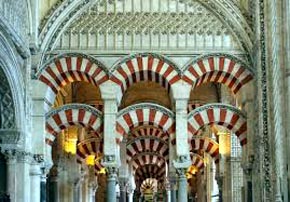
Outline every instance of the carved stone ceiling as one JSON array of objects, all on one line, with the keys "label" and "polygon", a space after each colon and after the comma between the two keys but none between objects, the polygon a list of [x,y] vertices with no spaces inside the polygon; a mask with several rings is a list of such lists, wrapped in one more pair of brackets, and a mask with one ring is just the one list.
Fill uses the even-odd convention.
[{"label": "carved stone ceiling", "polygon": [[63,34],[57,44],[57,49],[86,49],[109,50],[186,50],[195,48],[204,49],[232,49],[239,50],[240,48],[235,41],[227,29],[219,19],[199,3],[195,1],[185,1],[186,3],[182,3],[178,0],[129,0],[115,1],[101,0],[94,4],[74,21],[69,26]]}]

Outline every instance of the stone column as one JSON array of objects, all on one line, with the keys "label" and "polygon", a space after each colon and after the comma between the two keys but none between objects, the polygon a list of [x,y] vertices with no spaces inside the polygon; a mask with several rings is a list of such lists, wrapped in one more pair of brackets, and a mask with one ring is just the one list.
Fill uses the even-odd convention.
[{"label": "stone column", "polygon": [[132,190],[127,190],[128,196],[128,202],[133,202],[133,200],[134,190],[130,189]]},{"label": "stone column", "polygon": [[252,173],[254,160],[254,156],[253,155],[249,157],[248,161],[242,164],[243,172],[244,172],[245,180],[244,185],[245,189],[244,194],[245,192],[245,200],[248,202],[252,202],[253,200],[253,195],[252,178]]},{"label": "stone column", "polygon": [[108,167],[106,168],[107,172],[107,184],[106,197],[106,201],[109,202],[116,202],[116,183],[117,171],[116,167]]},{"label": "stone column", "polygon": [[176,153],[177,157],[187,158],[190,159],[189,150],[188,138],[187,123],[187,109],[188,101],[190,94],[191,86],[183,82],[176,82],[172,87],[172,95],[175,105],[175,109],[176,115],[175,119],[176,125],[176,131],[175,129],[176,137]]},{"label": "stone column", "polygon": [[41,170],[42,171],[41,174],[41,181],[40,185],[41,193],[41,197],[40,201],[42,202],[46,202],[47,200],[47,179],[48,169],[47,169],[44,167],[42,167]]},{"label": "stone column", "polygon": [[112,82],[108,81],[101,85],[100,84],[101,95],[102,93],[102,98],[104,101],[104,130],[103,134],[104,138],[104,156],[110,157],[114,161],[113,163],[117,164],[117,158],[117,153],[118,145],[117,147],[116,139],[117,135],[116,134],[116,118],[118,110],[117,92],[116,91],[117,85]]},{"label": "stone column", "polygon": [[89,187],[89,201],[87,202],[95,202],[96,194],[96,192],[98,188],[98,184],[97,183],[95,184],[90,184]]},{"label": "stone column", "polygon": [[118,201],[122,202],[126,202],[126,194],[127,184],[128,180],[126,179],[119,179],[120,195],[120,200]]},{"label": "stone column", "polygon": [[41,168],[41,164],[43,160],[43,157],[39,155],[34,155],[30,170],[30,183],[31,191],[30,202],[39,202],[41,198],[41,174],[42,176]]},{"label": "stone column", "polygon": [[170,202],[176,202],[176,190],[177,192],[176,185],[177,187],[176,173],[170,173],[169,176],[169,187],[170,191],[169,189],[170,197]]},{"label": "stone column", "polygon": [[16,193],[16,157],[15,150],[7,150],[4,152],[7,162],[7,192],[10,197],[11,202],[12,201],[16,201],[15,195]]},{"label": "stone column", "polygon": [[[18,152],[17,153],[17,168],[16,175],[17,183],[15,184],[16,188],[16,197],[15,197],[17,202],[19,201],[24,202],[31,202],[31,196],[30,198],[31,192],[35,190],[31,190],[30,181],[30,165],[32,158],[30,153],[24,151],[20,151]],[[40,175],[39,177],[39,183],[40,181]],[[39,192],[40,190],[40,185],[39,187]]]},{"label": "stone column", "polygon": [[218,174],[216,177],[217,185],[218,183],[219,195],[219,202],[223,202],[223,176],[222,176]]},{"label": "stone column", "polygon": [[119,166],[120,162],[119,146],[118,148],[116,141],[117,136],[116,129],[116,122],[118,107],[118,87],[114,82],[108,81],[100,85],[101,95],[104,102],[104,130],[103,134],[104,138],[104,156],[102,164],[106,169],[108,174],[107,181],[107,202],[116,202],[116,179],[117,175],[116,171]]},{"label": "stone column", "polygon": [[185,174],[186,174],[187,169],[183,168],[179,168],[177,169],[178,177],[178,202],[186,202],[188,201],[187,190],[187,179]]},{"label": "stone column", "polygon": [[50,201],[57,202],[59,202],[59,181],[58,177],[59,179],[58,167],[59,166],[55,165],[51,168],[53,169],[50,171],[49,185],[50,183]]},{"label": "stone column", "polygon": [[187,180],[185,174],[188,168],[191,164],[189,149],[188,139],[187,122],[187,114],[188,116],[187,109],[188,101],[190,96],[191,86],[186,83],[182,81],[179,81],[172,86],[172,92],[171,90],[173,100],[175,104],[175,108],[176,116],[175,115],[176,129],[175,131],[176,135],[176,160],[173,160],[173,166],[177,169],[178,177],[178,202],[188,202],[187,191]]}]

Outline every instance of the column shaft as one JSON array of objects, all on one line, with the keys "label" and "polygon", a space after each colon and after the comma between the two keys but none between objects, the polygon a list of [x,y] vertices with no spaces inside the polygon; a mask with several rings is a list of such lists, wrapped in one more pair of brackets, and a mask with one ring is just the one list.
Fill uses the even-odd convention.
[{"label": "column shaft", "polygon": [[187,180],[185,174],[183,174],[179,176],[178,183],[179,181],[178,190],[178,202],[186,202],[188,201],[187,192]]},{"label": "column shaft", "polygon": [[176,202],[176,190],[175,189],[171,189],[170,194],[171,194],[170,201],[172,202]]},{"label": "column shaft", "polygon": [[40,197],[41,191],[40,187],[41,185],[41,174],[40,165],[38,164],[32,164],[31,166],[30,175],[30,179],[31,179],[30,183],[31,187],[31,191],[30,202],[40,202],[41,196]]},{"label": "column shaft", "polygon": [[107,185],[106,200],[108,202],[116,202],[116,188],[115,190],[116,184],[116,177],[115,175],[111,175],[109,174],[107,181]]},{"label": "column shaft", "polygon": [[16,157],[15,155],[10,153],[11,154],[7,155],[7,193],[9,194],[10,198],[11,201],[15,201],[16,187]]},{"label": "column shaft", "polygon": [[41,179],[41,200],[39,201],[44,202],[46,202],[46,190],[47,192],[46,185],[46,181],[47,183],[46,179],[46,175],[44,174],[42,174]]}]

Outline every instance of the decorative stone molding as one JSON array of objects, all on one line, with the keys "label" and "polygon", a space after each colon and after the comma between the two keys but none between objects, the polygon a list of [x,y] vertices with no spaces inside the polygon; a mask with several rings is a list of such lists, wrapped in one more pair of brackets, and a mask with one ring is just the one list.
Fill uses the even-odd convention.
[{"label": "decorative stone molding", "polygon": [[255,157],[253,156],[255,155],[251,155],[250,157],[249,155],[249,160],[246,162],[241,164],[241,166],[243,170],[246,175],[247,176],[251,176],[254,164]]},{"label": "decorative stone molding", "polygon": [[17,154],[17,158],[18,162],[23,163],[29,163],[29,165],[32,161],[33,159],[33,155],[32,157],[31,153],[23,151],[18,151]]},{"label": "decorative stone molding", "polygon": [[[242,45],[249,50],[251,45],[251,41],[249,39],[248,34],[251,30],[249,28],[245,19],[239,10],[231,1],[225,0],[221,2],[212,1],[208,0],[207,1],[201,0],[203,1],[194,2],[190,1],[190,2],[185,1],[189,8],[196,8],[195,4],[202,4],[204,8],[209,8],[209,12],[214,14],[211,16],[217,16],[217,21],[222,21],[232,34],[239,35],[234,38],[241,43],[242,39],[247,43]],[[86,15],[83,11],[90,6],[91,1],[85,0],[87,1],[76,2],[69,0],[63,2],[53,13],[50,17],[41,33],[41,37],[44,42],[43,49],[52,49],[55,44],[55,42],[59,37],[59,33],[63,32],[67,26],[70,26],[70,22],[74,19],[80,14],[82,15]],[[99,1],[91,4],[91,8],[97,5],[99,7],[105,6],[106,2]],[[184,0],[178,4],[184,4]],[[121,4],[117,7],[123,7]],[[245,33],[245,38],[244,35],[239,33]],[[180,29],[178,26],[176,30]],[[59,18],[62,20],[57,21]],[[110,5],[110,0],[108,5]],[[51,37],[47,36],[50,35]],[[111,5],[114,6],[114,4]]]},{"label": "decorative stone molding", "polygon": [[30,53],[29,49],[28,48],[28,35],[27,37],[28,31],[28,19],[29,21],[28,13],[28,9],[27,4],[25,0],[13,1],[9,2],[4,0],[0,0],[0,7],[4,9],[0,9],[0,27],[1,31],[5,34],[7,38],[11,39],[17,50],[22,57],[25,58],[29,57]]},{"label": "decorative stone molding", "polygon": [[44,162],[44,155],[40,154],[34,154],[33,157],[33,161],[36,163],[40,164]]},{"label": "decorative stone molding", "polygon": [[14,145],[14,146],[19,144],[21,139],[21,135],[22,135],[20,131],[11,129],[13,130],[7,129],[9,130],[3,129],[5,130],[1,129],[0,130],[0,144],[7,145]]},{"label": "decorative stone molding", "polygon": [[116,178],[117,176],[118,168],[110,166],[108,166],[107,168],[106,166],[107,175],[108,173],[108,178]]},{"label": "decorative stone molding", "polygon": [[181,178],[185,178],[186,176],[187,168],[180,168],[182,167],[176,169],[178,177]]},{"label": "decorative stone molding", "polygon": [[0,68],[0,78],[1,82],[0,89],[0,108],[1,112],[0,117],[0,132],[4,129],[12,129],[16,128],[15,111],[14,107],[14,103],[13,99],[12,90],[9,84],[9,82],[4,71],[3,71],[1,65]]},{"label": "decorative stone molding", "polygon": [[178,156],[176,160],[173,160],[173,166],[176,168],[178,175],[181,171],[182,173],[184,169],[187,170],[187,168],[191,165],[191,161],[190,156]]}]

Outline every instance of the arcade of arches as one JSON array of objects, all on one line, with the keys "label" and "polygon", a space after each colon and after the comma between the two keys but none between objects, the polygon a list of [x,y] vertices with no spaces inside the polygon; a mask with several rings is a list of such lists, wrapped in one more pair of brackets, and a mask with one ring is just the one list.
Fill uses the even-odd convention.
[{"label": "arcade of arches", "polygon": [[290,90],[288,86],[290,71],[290,2],[283,0],[81,0],[76,1],[68,0],[0,0],[0,174],[0,201],[27,202],[117,202],[165,201],[170,202],[196,202],[219,201],[232,202],[289,201],[290,193],[290,133]]}]

